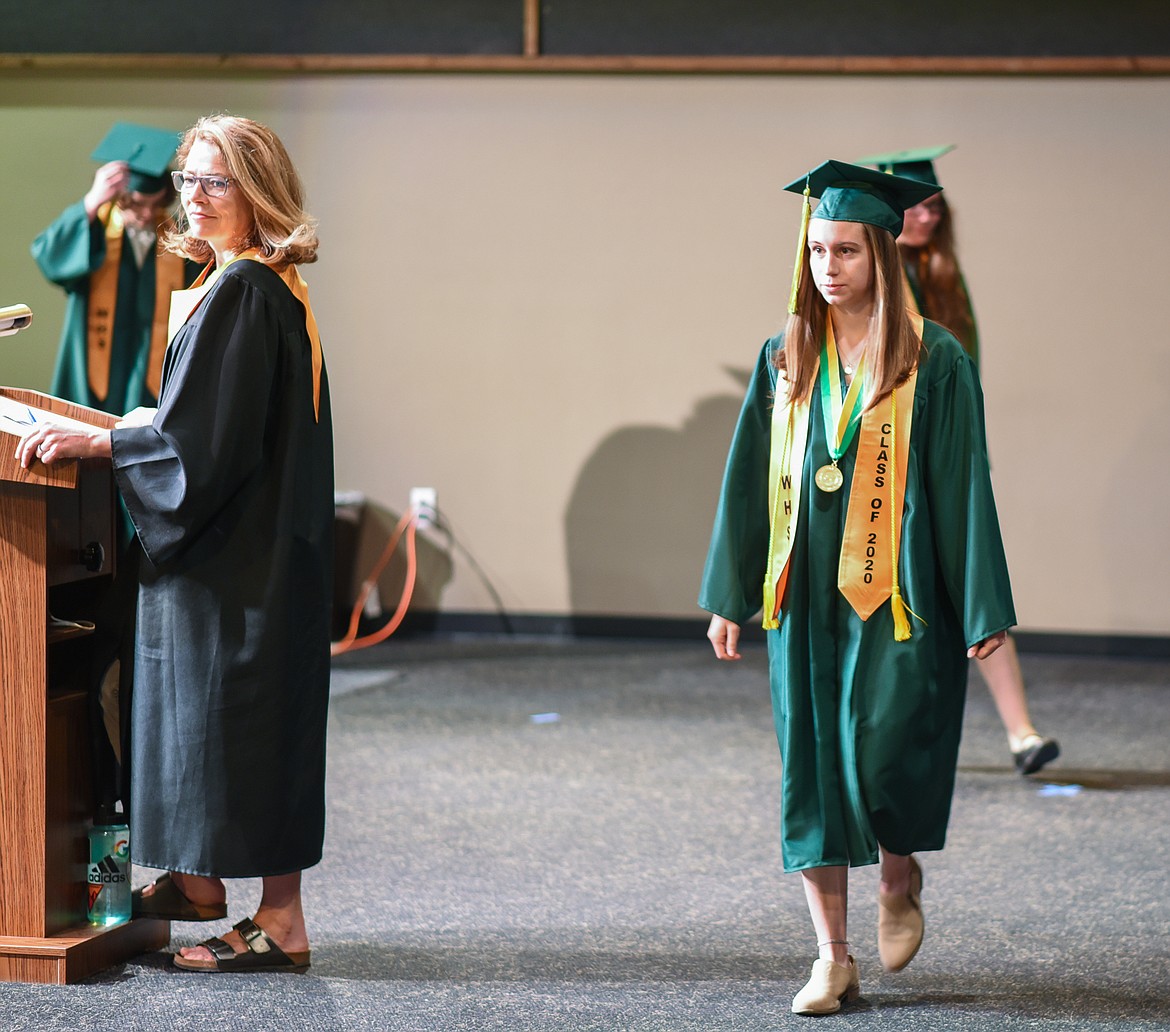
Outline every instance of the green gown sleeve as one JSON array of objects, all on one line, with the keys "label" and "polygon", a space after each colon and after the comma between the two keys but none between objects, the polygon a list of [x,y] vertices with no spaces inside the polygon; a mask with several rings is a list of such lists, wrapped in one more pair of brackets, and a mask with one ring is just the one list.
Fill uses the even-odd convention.
[{"label": "green gown sleeve", "polygon": [[101,266],[106,254],[105,238],[97,222],[89,219],[82,201],[78,201],[64,210],[58,218],[34,240],[30,252],[46,279],[72,292],[87,290],[89,275]]},{"label": "green gown sleeve", "polygon": [[768,478],[771,418],[777,372],[772,361],[781,339],[775,338],[765,343],[747,391],[731,443],[699,595],[700,608],[741,625],[762,607],[762,594],[769,535]]}]

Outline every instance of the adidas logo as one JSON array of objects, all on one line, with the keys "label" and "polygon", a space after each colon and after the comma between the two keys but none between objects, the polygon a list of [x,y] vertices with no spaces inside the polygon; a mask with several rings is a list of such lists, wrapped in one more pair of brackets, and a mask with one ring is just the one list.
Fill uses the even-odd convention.
[{"label": "adidas logo", "polygon": [[88,870],[88,881],[90,885],[97,885],[126,882],[127,878],[126,874],[112,856],[107,855],[100,861],[90,864]]}]

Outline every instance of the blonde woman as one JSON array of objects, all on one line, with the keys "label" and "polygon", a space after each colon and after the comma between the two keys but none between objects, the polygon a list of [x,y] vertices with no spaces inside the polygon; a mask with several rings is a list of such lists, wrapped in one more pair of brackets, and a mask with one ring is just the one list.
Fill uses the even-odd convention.
[{"label": "blonde woman", "polygon": [[301,897],[301,871],[319,862],[323,846],[326,708],[328,699],[333,495],[332,442],[328,388],[317,329],[299,266],[316,260],[317,236],[303,205],[301,184],[282,143],[270,129],[247,119],[220,115],[202,119],[187,133],[177,155],[182,224],[167,240],[168,248],[206,265],[196,287],[175,293],[158,409],[137,410],[114,431],[84,434],[46,425],[22,440],[17,455],[25,465],[75,456],[107,456],[142,546],[132,721],[132,823],[135,862],[169,872],[134,896],[135,915],[180,920],[214,920],[226,916],[225,878],[261,877],[264,889],[258,912],[222,936],[176,954],[176,966],[200,971],[304,971],[311,961]]}]

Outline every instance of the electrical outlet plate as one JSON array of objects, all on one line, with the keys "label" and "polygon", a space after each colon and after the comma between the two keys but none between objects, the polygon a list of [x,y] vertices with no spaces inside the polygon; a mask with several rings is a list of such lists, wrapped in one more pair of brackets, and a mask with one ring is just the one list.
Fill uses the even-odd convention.
[{"label": "electrical outlet plate", "polygon": [[416,512],[417,526],[421,529],[425,529],[433,526],[437,515],[437,493],[435,489],[430,487],[416,487],[411,489],[410,496],[410,508]]}]

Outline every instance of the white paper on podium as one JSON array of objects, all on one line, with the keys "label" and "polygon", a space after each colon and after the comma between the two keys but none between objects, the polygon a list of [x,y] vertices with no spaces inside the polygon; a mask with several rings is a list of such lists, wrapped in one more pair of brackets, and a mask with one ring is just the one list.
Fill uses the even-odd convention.
[{"label": "white paper on podium", "polygon": [[32,407],[8,397],[0,395],[0,430],[14,435],[23,436],[28,433],[38,424],[45,423],[90,432],[95,429],[93,424],[54,413],[36,407]]}]

